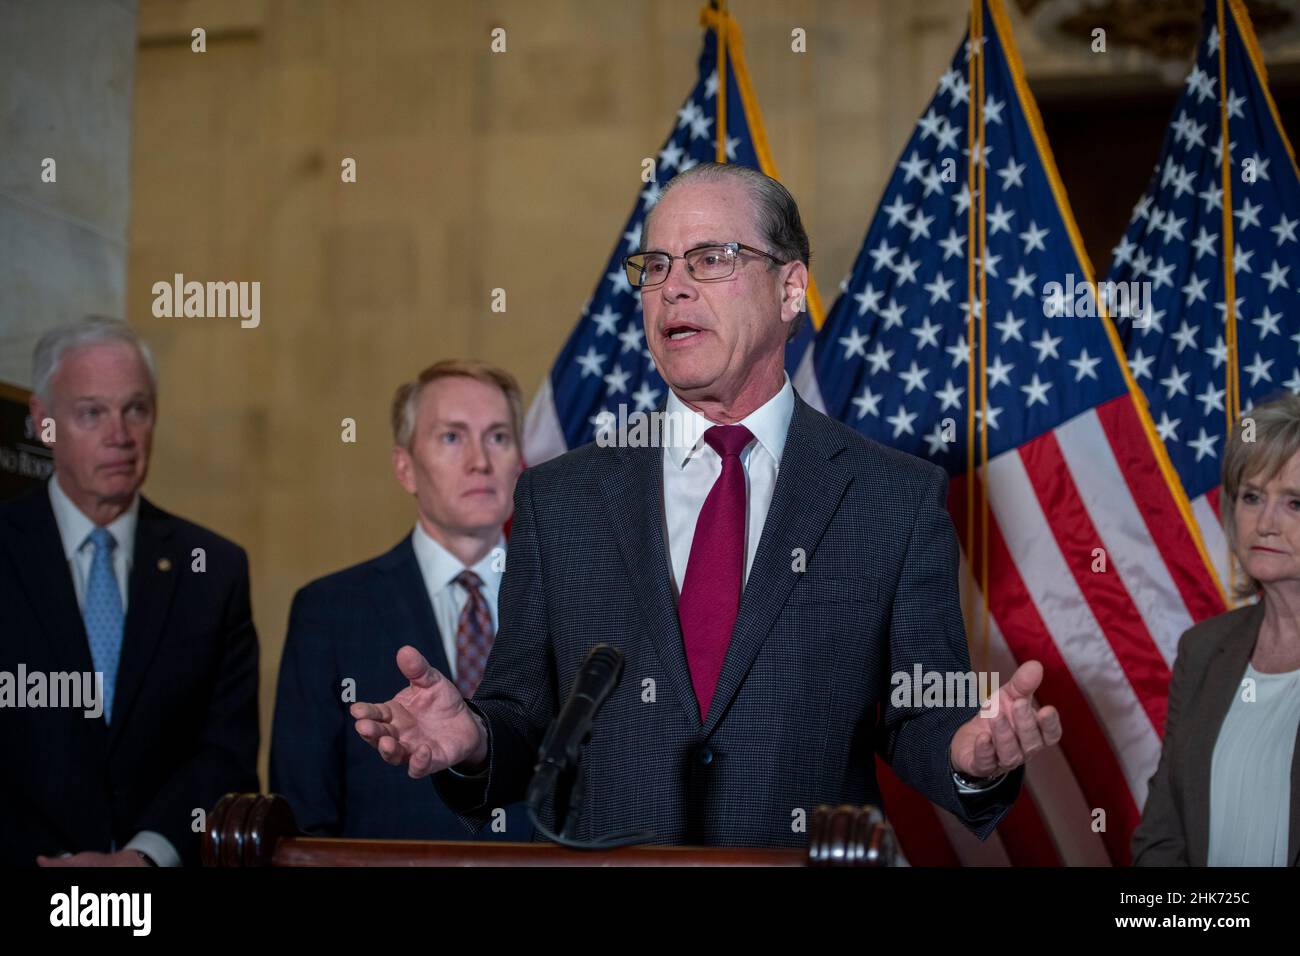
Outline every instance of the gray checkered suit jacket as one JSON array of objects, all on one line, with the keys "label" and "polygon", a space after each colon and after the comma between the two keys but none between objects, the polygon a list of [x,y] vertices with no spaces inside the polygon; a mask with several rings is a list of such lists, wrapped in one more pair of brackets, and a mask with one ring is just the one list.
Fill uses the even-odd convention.
[{"label": "gray checkered suit jacket", "polygon": [[[957,587],[957,545],[945,504],[947,477],[939,468],[866,439],[797,399],[774,492],[710,713],[701,721],[687,666],[663,528],[661,448],[604,448],[591,444],[525,471],[517,485],[510,547],[501,595],[499,635],[473,703],[490,728],[489,769],[477,779],[434,774],[436,791],[474,829],[524,794],[544,731],[565,701],[587,652],[598,642],[612,643],[626,654],[622,679],[599,713],[583,758],[583,799],[573,836],[589,840],[627,829],[653,829],[660,843],[744,846],[802,846],[808,837],[794,823],[821,803],[881,803],[872,754],[879,751],[903,780],[985,838],[1020,791],[1021,769],[987,794],[959,796],[947,762],[950,738],[975,708],[894,708],[889,704],[890,674],[899,671],[967,671],[970,667]],[[794,570],[801,550],[806,569]]]}]

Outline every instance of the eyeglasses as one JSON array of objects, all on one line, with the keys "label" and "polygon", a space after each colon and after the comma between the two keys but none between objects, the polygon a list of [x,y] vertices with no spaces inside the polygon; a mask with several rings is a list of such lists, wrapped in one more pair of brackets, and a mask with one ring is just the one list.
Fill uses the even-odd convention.
[{"label": "eyeglasses", "polygon": [[671,270],[673,261],[679,259],[684,260],[691,277],[698,281],[714,281],[728,278],[733,274],[741,250],[765,257],[780,266],[787,263],[764,251],[738,242],[696,247],[677,257],[664,252],[647,252],[624,256],[623,263],[631,287],[639,289],[658,285],[666,280]]}]

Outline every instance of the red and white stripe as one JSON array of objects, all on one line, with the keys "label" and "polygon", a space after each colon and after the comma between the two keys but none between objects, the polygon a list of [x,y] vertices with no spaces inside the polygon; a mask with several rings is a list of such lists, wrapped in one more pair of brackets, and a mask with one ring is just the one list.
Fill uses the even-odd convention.
[{"label": "red and white stripe", "polygon": [[[947,834],[953,855],[966,864],[1127,864],[1129,842],[1160,754],[1169,677],[1180,634],[1195,621],[1222,610],[1215,586],[1160,474],[1129,397],[1121,396],[989,462],[989,635],[986,653],[979,632],[980,594],[963,559],[963,599],[971,607],[973,667],[996,672],[1004,682],[1023,660],[1038,659],[1046,670],[1038,701],[1059,708],[1065,733],[1060,748],[1038,756],[1027,768],[1025,796],[999,826],[996,844],[975,848],[954,830],[955,821],[937,816],[931,828]],[[951,482],[949,504],[959,536],[965,537],[966,478]],[[975,541],[962,543],[965,556],[980,553],[978,514]],[[906,851],[910,834],[900,835]]]},{"label": "red and white stripe", "polygon": [[1209,557],[1215,568],[1219,579],[1227,589],[1232,579],[1232,575],[1229,565],[1229,547],[1221,518],[1220,487],[1217,486],[1191,502],[1192,512],[1205,544]]},{"label": "red and white stripe", "polygon": [[[979,632],[981,596],[966,558],[980,550],[978,514],[975,541],[963,541],[962,584],[964,606],[971,609],[973,666],[1008,680],[1019,663],[1034,658],[1045,666],[1038,702],[1059,708],[1065,733],[1060,747],[1042,753],[1028,766],[1023,796],[987,842],[975,841],[953,817],[932,807],[895,780],[881,789],[904,850],[913,865],[1123,865],[1129,861],[1129,843],[1160,754],[1169,676],[1180,634],[1195,621],[1222,610],[1214,584],[1162,478],[1131,401],[1123,395],[989,462],[989,627],[987,649]],[[959,536],[966,536],[966,478],[951,482],[949,504]]]},{"label": "red and white stripe", "polygon": [[524,461],[529,465],[539,464],[563,454],[568,449],[555,405],[549,373],[544,378],[529,408],[524,425],[523,448]]}]

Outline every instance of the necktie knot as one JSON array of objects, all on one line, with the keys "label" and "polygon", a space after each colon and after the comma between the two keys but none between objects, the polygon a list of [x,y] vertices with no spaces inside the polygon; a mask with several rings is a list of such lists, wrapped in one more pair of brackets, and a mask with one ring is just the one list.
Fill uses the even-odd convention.
[{"label": "necktie knot", "polygon": [[96,551],[106,550],[111,553],[116,548],[117,542],[115,537],[105,527],[96,527],[87,535],[87,540],[93,544]]},{"label": "necktie knot", "polygon": [[747,427],[740,425],[714,425],[704,432],[704,439],[722,458],[737,457],[747,447],[754,437]]},{"label": "necktie knot", "polygon": [[471,570],[466,569],[461,572],[453,579],[455,583],[459,584],[468,592],[472,594],[478,593],[482,585],[482,580],[476,573]]}]

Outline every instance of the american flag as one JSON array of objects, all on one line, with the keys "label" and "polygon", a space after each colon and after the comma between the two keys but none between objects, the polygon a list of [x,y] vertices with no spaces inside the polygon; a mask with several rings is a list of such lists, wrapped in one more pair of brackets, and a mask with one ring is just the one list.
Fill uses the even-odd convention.
[{"label": "american flag", "polygon": [[[638,197],[578,322],[531,405],[525,428],[524,451],[526,462],[534,465],[592,440],[603,413],[617,417],[618,406],[627,405],[627,412],[655,410],[667,399],[667,389],[645,345],[640,297],[633,292],[621,264],[622,257],[641,248],[644,220],[670,178],[701,162],[719,160],[719,146],[728,162],[751,166],[776,177],[745,65],[740,29],[728,13],[709,6],[700,13],[706,28],[695,85],[677,113],[665,142],[658,152],[654,181],[639,184]],[[812,339],[812,323],[804,322],[798,335],[788,344],[787,365],[792,375]],[[718,132],[720,76],[725,76],[725,137]],[[719,65],[719,32],[726,37],[723,62]],[[809,293],[809,307],[817,320],[815,293]]]},{"label": "american flag", "polygon": [[[1186,79],[1151,180],[1113,257],[1109,279],[1149,283],[1153,299],[1150,314],[1120,323],[1132,373],[1148,399],[1157,430],[1193,507],[1193,512],[1221,581],[1230,581],[1227,546],[1217,514],[1221,458],[1231,399],[1243,410],[1285,389],[1300,393],[1300,186],[1293,151],[1278,121],[1247,12],[1239,2],[1207,1],[1195,64]],[[1235,289],[1232,297],[1237,349],[1229,349],[1225,256],[1231,255]],[[1225,229],[1221,111],[1227,114],[1230,215]],[[1229,362],[1236,363],[1239,392],[1228,380]],[[1231,253],[1226,252],[1225,231],[1231,230]],[[1221,51],[1227,83],[1220,79]],[[1226,31],[1219,35],[1220,8]]]},{"label": "american flag", "polygon": [[[922,832],[924,812],[937,816],[947,840],[903,847],[914,862],[1124,864],[1161,746],[1168,685],[1178,637],[1191,623],[1224,610],[1222,596],[1184,520],[1188,513],[1161,470],[1156,441],[1125,372],[1121,342],[1113,325],[1093,316],[1048,316],[1048,304],[1065,304],[1064,289],[1093,280],[1000,2],[988,0],[958,50],[903,151],[856,261],[794,382],[803,395],[819,395],[826,411],[867,436],[939,464],[951,475],[950,509],[963,547],[963,591],[971,603],[972,660],[1007,680],[1019,662],[1037,658],[1045,667],[1039,700],[1060,709],[1064,741],[1027,765],[1027,791],[987,844],[977,844],[945,813],[903,804],[910,825]],[[967,522],[967,438],[979,443],[979,423],[967,433],[972,364],[981,373],[980,335],[967,336],[970,312],[986,317],[988,563],[988,634],[986,651],[978,583],[983,545],[979,521]],[[970,137],[983,127],[984,184],[969,176]],[[985,215],[983,232],[968,228],[972,207]],[[898,795],[886,789],[887,812],[898,820]],[[976,281],[969,292],[967,267],[974,258]],[[979,290],[979,270],[987,287],[983,306]]]}]

